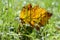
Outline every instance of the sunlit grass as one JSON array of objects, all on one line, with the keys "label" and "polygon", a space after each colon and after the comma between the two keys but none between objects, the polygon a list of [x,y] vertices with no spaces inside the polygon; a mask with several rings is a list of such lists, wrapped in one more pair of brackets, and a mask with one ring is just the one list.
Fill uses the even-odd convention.
[{"label": "sunlit grass", "polygon": [[[25,0],[27,1],[23,0],[0,0],[0,40],[21,40],[19,39],[23,40],[60,40],[60,6],[59,3],[60,5],[60,0]],[[34,29],[31,34],[27,35],[28,34],[24,34],[24,32],[28,32],[22,29],[21,32],[23,33],[18,33],[17,35],[18,28],[20,23],[19,22],[19,14],[21,10],[24,5],[29,4],[27,3],[31,3],[34,7],[34,5],[38,5],[43,8],[44,8],[53,14],[50,20],[49,19],[49,24],[45,25],[45,27],[39,29],[41,30],[38,32]],[[24,38],[25,38],[26,39],[24,39]]]}]

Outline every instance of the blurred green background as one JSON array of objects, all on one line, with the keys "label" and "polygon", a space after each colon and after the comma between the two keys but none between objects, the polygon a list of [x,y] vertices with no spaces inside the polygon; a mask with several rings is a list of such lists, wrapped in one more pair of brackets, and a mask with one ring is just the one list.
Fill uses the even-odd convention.
[{"label": "blurred green background", "polygon": [[[60,5],[60,0],[0,0],[0,40],[60,40],[60,6],[59,3]],[[50,20],[49,19],[49,24],[45,25],[45,27],[39,29],[41,30],[38,32],[34,29],[31,34],[27,35],[29,34],[24,34],[25,31],[23,30],[20,31],[22,32],[17,34],[17,31],[20,23],[19,22],[19,15],[23,6],[27,4],[29,4],[30,2],[33,6],[38,5],[43,8],[45,8],[45,9],[53,14]],[[31,29],[30,28],[30,30],[31,30]]]}]

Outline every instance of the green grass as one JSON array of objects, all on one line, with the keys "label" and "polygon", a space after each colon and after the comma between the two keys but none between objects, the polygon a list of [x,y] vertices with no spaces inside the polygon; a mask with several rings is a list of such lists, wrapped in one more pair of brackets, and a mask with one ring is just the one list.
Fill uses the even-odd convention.
[{"label": "green grass", "polygon": [[[60,5],[59,4],[60,4],[60,0],[0,0],[0,40],[60,40],[60,28],[59,27],[60,27]],[[21,33],[17,34],[18,28],[20,23],[19,23],[19,14],[21,10],[24,5],[28,4],[28,3],[31,3],[34,6],[34,5],[39,5],[40,7],[44,8],[53,14],[50,20],[49,20],[49,24],[45,25],[44,28],[40,28],[40,31],[38,32],[34,29],[31,34],[30,32],[28,33],[28,31],[24,30],[24,27],[26,27],[25,25],[22,29],[20,29],[20,31]],[[31,29],[28,29],[31,30]],[[28,35],[28,34],[30,34]],[[26,33],[27,32],[27,33]]]}]

